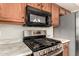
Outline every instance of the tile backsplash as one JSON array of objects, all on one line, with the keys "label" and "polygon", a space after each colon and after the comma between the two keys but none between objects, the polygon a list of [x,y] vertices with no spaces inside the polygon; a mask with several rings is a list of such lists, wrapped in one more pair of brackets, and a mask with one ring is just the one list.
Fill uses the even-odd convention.
[{"label": "tile backsplash", "polygon": [[26,30],[32,30],[30,29],[37,30],[46,30],[47,32],[47,37],[52,38],[53,36],[53,27],[24,27],[20,25],[16,25],[6,24],[0,24],[0,40],[5,40],[10,39],[11,41],[14,40],[18,41],[22,41],[23,37],[23,31]]}]

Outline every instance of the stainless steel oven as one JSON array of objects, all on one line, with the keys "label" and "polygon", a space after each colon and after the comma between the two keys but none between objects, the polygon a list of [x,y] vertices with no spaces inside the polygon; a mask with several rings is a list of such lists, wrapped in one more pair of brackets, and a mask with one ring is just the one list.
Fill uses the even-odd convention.
[{"label": "stainless steel oven", "polygon": [[[55,39],[51,39],[51,38],[46,38],[46,35],[45,35],[45,30],[33,30],[31,31],[31,30],[29,30],[29,33],[27,31],[24,31],[24,38],[23,41],[33,51],[33,54],[32,54],[33,56],[62,56],[63,55],[63,44],[61,43],[61,41]],[[27,36],[27,33],[31,35]],[[32,32],[30,33],[30,32]],[[31,34],[31,33],[33,33]]]}]

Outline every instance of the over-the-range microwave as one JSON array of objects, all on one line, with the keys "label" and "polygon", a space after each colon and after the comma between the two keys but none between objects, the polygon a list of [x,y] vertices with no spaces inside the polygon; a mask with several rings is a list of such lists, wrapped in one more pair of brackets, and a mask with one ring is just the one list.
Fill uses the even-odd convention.
[{"label": "over-the-range microwave", "polygon": [[44,11],[31,7],[27,6],[29,7],[26,7],[26,16],[25,14],[26,18],[25,16],[25,23],[27,24],[24,24],[28,26],[41,27],[47,27],[51,26],[51,21],[52,23],[51,18],[51,13]]}]

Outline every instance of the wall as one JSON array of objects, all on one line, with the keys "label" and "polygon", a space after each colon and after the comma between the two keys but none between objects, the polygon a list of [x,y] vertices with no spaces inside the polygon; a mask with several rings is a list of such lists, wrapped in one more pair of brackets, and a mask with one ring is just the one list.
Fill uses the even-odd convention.
[{"label": "wall", "polygon": [[[38,30],[46,30],[48,35],[46,36],[53,37],[53,27],[44,27],[46,28],[42,27],[43,28],[39,27],[24,27],[20,25],[16,25],[4,24],[0,24],[0,40],[6,40],[8,39],[12,41],[22,41],[23,39],[23,31],[26,30],[31,30],[29,29]],[[5,41],[3,41],[3,42],[4,42]]]}]

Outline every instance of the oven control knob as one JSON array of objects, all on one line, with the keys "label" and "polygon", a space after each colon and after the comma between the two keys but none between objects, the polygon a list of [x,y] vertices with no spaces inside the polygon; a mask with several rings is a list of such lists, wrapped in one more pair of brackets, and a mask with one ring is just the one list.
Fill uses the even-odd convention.
[{"label": "oven control knob", "polygon": [[45,55],[47,52],[48,51],[44,51]]},{"label": "oven control knob", "polygon": [[49,51],[49,49],[47,49],[46,52],[47,54]]},{"label": "oven control knob", "polygon": [[42,55],[41,51],[40,50],[39,55]]},{"label": "oven control knob", "polygon": [[51,49],[52,50],[54,50],[53,46]]},{"label": "oven control knob", "polygon": [[51,48],[49,48],[49,51],[51,51]]},{"label": "oven control knob", "polygon": [[57,46],[55,46],[55,49],[57,49]]},{"label": "oven control knob", "polygon": [[56,46],[54,46],[53,49],[54,51],[56,48]]},{"label": "oven control knob", "polygon": [[39,51],[39,55],[41,55],[41,51]]},{"label": "oven control knob", "polygon": [[58,49],[58,46],[56,46],[56,49]]},{"label": "oven control knob", "polygon": [[45,54],[44,53],[44,51],[42,51],[41,55]]},{"label": "oven control knob", "polygon": [[50,46],[50,50],[51,52],[51,48]]},{"label": "oven control knob", "polygon": [[40,52],[37,54],[40,55]]},{"label": "oven control knob", "polygon": [[58,48],[60,45],[57,45]]},{"label": "oven control knob", "polygon": [[42,51],[41,55],[45,54],[44,53],[44,51]]}]

